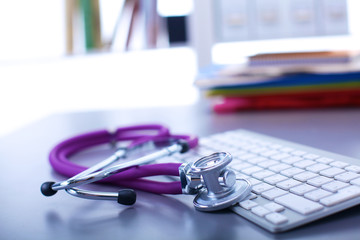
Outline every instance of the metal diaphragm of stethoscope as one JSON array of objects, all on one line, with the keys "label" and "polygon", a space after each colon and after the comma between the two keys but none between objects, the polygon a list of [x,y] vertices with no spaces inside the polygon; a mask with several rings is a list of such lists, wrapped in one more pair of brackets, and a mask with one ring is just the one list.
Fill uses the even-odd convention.
[{"label": "metal diaphragm of stethoscope", "polygon": [[[229,207],[246,198],[251,190],[251,185],[246,179],[236,179],[235,173],[226,167],[232,160],[231,154],[224,152],[218,152],[189,163],[168,163],[146,164],[176,153],[182,154],[197,146],[198,138],[188,135],[173,135],[165,126],[153,124],[119,128],[113,133],[104,130],[92,132],[67,139],[54,147],[49,156],[50,163],[54,170],[71,178],[60,182],[46,182],[41,185],[41,192],[46,196],[52,196],[59,190],[64,190],[71,195],[82,198],[108,200],[116,200],[119,204],[132,205],[136,200],[136,192],[131,189],[124,189],[117,192],[103,192],[80,189],[79,186],[94,182],[104,182],[123,187],[136,189],[159,194],[197,194],[194,200],[194,205],[197,210],[204,211],[215,211]],[[82,150],[102,144],[116,142],[131,142],[125,147],[118,148],[113,155],[101,162],[89,168],[84,167],[70,161],[69,158]],[[157,175],[179,176],[181,181],[165,182],[160,182],[143,178]],[[125,159],[130,155],[143,151],[151,149],[151,153],[129,161],[112,165],[121,159]],[[161,150],[157,150],[159,145],[167,144]]]}]

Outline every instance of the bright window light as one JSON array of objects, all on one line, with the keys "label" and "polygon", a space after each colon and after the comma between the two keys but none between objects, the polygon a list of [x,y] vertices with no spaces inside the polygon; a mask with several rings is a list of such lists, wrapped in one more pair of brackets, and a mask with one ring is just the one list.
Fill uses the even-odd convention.
[{"label": "bright window light", "polygon": [[193,9],[193,0],[158,0],[157,3],[157,10],[160,16],[166,17],[171,16],[183,16],[187,15],[191,13]]}]

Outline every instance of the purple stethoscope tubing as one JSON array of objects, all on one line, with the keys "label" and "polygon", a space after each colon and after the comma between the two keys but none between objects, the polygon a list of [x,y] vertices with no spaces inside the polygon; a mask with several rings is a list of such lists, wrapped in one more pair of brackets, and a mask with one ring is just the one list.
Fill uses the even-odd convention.
[{"label": "purple stethoscope tubing", "polygon": [[[119,128],[114,132],[110,132],[106,130],[95,131],[73,137],[61,142],[52,149],[49,155],[49,160],[51,165],[55,171],[67,177],[71,177],[87,169],[88,168],[69,161],[69,158],[80,151],[98,145],[106,143],[111,143],[117,141],[130,141],[128,148],[134,147],[152,140],[161,139],[182,139],[188,142],[190,148],[194,148],[198,143],[198,138],[190,135],[171,135],[169,129],[161,125],[153,124],[145,125],[131,126]],[[179,176],[179,169],[180,163],[165,163],[161,164],[155,164],[135,166],[117,174],[104,179],[98,182],[109,183],[124,187],[128,187],[159,194],[181,194],[182,192],[180,181],[168,182],[160,182],[141,178],[144,177],[155,176],[160,175]],[[155,133],[150,134],[145,131],[151,131]]]}]

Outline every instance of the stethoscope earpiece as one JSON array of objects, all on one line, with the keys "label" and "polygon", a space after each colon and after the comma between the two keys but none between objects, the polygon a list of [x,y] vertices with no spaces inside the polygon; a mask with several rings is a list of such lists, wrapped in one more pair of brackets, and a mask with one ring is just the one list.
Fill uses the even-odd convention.
[{"label": "stethoscope earpiece", "polygon": [[45,196],[49,196],[47,197],[55,195],[57,192],[57,191],[52,189],[53,184],[55,184],[55,182],[44,182],[41,186],[41,193]]},{"label": "stethoscope earpiece", "polygon": [[123,189],[118,192],[118,196],[117,201],[119,204],[126,205],[131,205],[135,204],[136,200],[136,192],[132,189]]},{"label": "stethoscope earpiece", "polygon": [[187,153],[185,152],[189,151],[190,147],[188,142],[182,139],[178,139],[177,141],[177,145],[178,143],[181,147],[181,151],[180,149],[179,153]]}]

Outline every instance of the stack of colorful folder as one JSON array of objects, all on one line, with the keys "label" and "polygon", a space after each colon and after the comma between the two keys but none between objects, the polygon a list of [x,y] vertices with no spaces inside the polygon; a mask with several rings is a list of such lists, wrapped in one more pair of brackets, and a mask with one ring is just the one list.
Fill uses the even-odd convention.
[{"label": "stack of colorful folder", "polygon": [[200,72],[195,83],[198,87],[205,90],[207,96],[214,99],[213,109],[217,112],[232,112],[241,110],[258,109],[314,108],[353,106],[360,106],[360,65],[356,58],[358,55],[353,52],[327,52],[296,54],[257,55],[252,58],[246,66],[212,66]]}]

